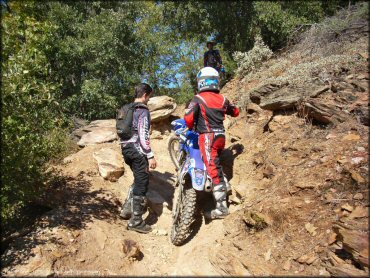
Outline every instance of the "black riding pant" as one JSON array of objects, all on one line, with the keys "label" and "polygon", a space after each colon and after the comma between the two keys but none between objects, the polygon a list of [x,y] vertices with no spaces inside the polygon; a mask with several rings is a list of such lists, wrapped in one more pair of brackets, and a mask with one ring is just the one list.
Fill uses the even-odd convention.
[{"label": "black riding pant", "polygon": [[148,189],[149,181],[149,165],[147,157],[137,150],[133,143],[130,143],[122,148],[122,153],[126,164],[130,166],[134,176],[134,180],[133,195],[140,196],[145,196]]}]

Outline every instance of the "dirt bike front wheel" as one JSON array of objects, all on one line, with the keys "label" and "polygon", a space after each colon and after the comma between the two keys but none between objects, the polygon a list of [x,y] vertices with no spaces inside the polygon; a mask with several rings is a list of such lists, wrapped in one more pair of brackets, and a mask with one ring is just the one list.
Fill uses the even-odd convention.
[{"label": "dirt bike front wheel", "polygon": [[174,135],[169,139],[168,144],[168,150],[172,161],[175,166],[176,170],[178,170],[183,161],[184,157],[185,157],[184,152],[185,151],[180,150],[180,139],[175,135]]},{"label": "dirt bike front wheel", "polygon": [[197,195],[195,190],[190,184],[186,184],[179,187],[178,190],[178,197],[176,201],[175,208],[173,215],[173,222],[171,232],[171,242],[177,246],[182,245],[189,236],[191,232],[191,225],[195,220],[196,205]]}]

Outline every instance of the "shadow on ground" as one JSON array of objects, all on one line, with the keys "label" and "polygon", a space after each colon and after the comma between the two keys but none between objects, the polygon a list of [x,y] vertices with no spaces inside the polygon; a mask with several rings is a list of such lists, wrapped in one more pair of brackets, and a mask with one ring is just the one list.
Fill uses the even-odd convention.
[{"label": "shadow on ground", "polygon": [[32,256],[33,249],[50,242],[63,244],[59,238],[51,236],[46,240],[41,240],[36,227],[47,228],[61,227],[70,230],[77,230],[84,229],[88,223],[95,219],[99,219],[111,223],[119,219],[119,208],[122,203],[108,191],[102,189],[91,191],[91,183],[84,178],[85,173],[81,173],[79,176],[75,177],[59,175],[55,182],[53,183],[44,197],[46,206],[53,208],[43,215],[40,219],[25,236],[17,237],[14,241],[9,243],[9,249],[4,252],[1,257],[1,267],[11,267],[16,265],[25,264],[27,260]]}]

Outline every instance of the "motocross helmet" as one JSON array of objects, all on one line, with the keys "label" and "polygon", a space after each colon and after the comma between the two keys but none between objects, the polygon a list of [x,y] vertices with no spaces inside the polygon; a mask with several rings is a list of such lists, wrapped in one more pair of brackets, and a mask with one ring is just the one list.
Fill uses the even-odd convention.
[{"label": "motocross helmet", "polygon": [[219,92],[220,88],[219,83],[220,83],[220,79],[219,74],[217,70],[211,67],[204,67],[198,72],[197,77],[198,92],[207,91],[215,91]]}]

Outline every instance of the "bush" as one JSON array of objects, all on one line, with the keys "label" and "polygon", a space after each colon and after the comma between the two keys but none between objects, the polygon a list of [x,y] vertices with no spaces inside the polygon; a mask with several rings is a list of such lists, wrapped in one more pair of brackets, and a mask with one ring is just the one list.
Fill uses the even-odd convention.
[{"label": "bush", "polygon": [[114,96],[106,94],[103,90],[104,90],[100,80],[85,80],[83,84],[81,89],[81,93],[72,96],[66,99],[63,104],[68,114],[78,116],[88,120],[101,119],[114,118],[116,109],[118,106],[117,100]]},{"label": "bush", "polygon": [[49,177],[46,173],[47,165],[51,159],[59,157],[65,148],[67,133],[65,129],[67,126],[55,97],[59,94],[59,85],[50,81],[49,65],[43,50],[47,46],[45,42],[54,30],[52,25],[37,21],[32,17],[16,13],[3,16],[2,27],[3,46],[2,57],[3,82],[2,91],[2,145],[1,174],[2,185],[0,199],[2,209],[1,218],[5,230],[11,222],[18,218],[19,210],[41,194]]},{"label": "bush", "polygon": [[236,62],[238,66],[236,73],[238,75],[245,75],[257,69],[261,66],[263,62],[267,60],[272,56],[273,52],[269,48],[269,47],[265,45],[261,37],[257,36],[255,40],[255,45],[250,51],[246,52],[234,52],[233,57]]}]

